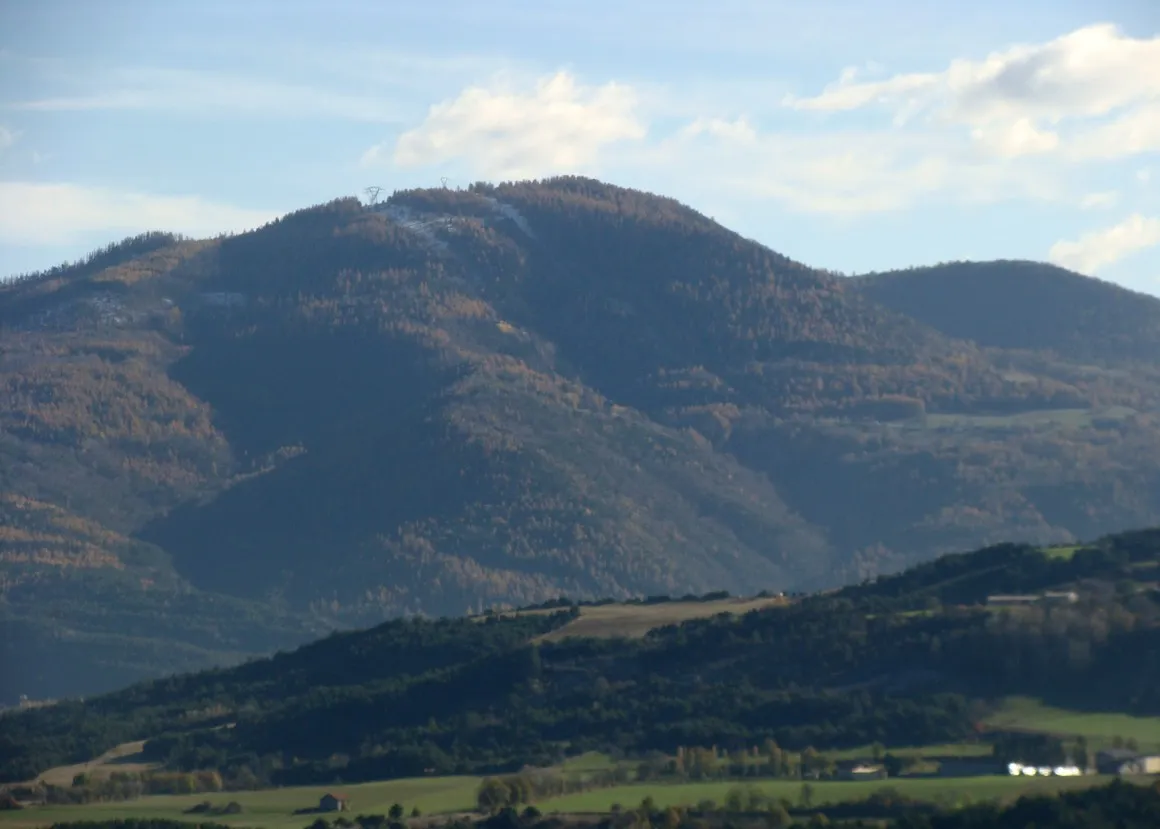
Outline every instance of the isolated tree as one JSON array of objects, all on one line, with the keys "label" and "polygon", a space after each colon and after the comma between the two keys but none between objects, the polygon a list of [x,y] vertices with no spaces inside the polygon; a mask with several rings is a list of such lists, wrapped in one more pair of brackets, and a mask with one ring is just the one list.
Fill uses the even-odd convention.
[{"label": "isolated tree", "polygon": [[511,792],[507,785],[501,780],[494,778],[486,778],[481,784],[477,796],[477,804],[480,811],[490,814],[495,814],[509,802]]},{"label": "isolated tree", "polygon": [[799,803],[802,808],[812,808],[814,790],[812,785],[808,782],[802,784],[799,795]]},{"label": "isolated tree", "polygon": [[783,805],[779,803],[773,803],[767,813],[766,820],[766,825],[771,829],[785,829],[793,824],[793,820],[789,813]]},{"label": "isolated tree", "polygon": [[803,775],[816,776],[820,771],[821,758],[819,752],[811,746],[805,749],[801,755],[801,763]]},{"label": "isolated tree", "polygon": [[738,813],[743,811],[745,803],[745,795],[744,790],[739,787],[734,787],[728,791],[725,801],[726,810],[731,813]]},{"label": "isolated tree", "polygon": [[763,752],[768,759],[771,769],[771,774],[777,776],[781,774],[783,770],[783,753],[780,747],[776,741],[772,739],[765,739],[763,746]]}]

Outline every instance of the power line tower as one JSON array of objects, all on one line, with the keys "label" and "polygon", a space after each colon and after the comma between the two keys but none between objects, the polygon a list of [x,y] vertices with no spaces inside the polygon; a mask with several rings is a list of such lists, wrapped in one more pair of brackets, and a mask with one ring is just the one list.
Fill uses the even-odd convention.
[{"label": "power line tower", "polygon": [[380,194],[384,188],[380,186],[369,186],[364,189],[367,198],[368,206],[373,206],[377,203]]}]

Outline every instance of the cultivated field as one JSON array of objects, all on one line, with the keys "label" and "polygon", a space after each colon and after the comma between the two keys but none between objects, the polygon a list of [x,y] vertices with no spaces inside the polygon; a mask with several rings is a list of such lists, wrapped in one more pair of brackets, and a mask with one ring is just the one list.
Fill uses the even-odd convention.
[{"label": "cultivated field", "polygon": [[581,607],[579,617],[563,627],[542,637],[543,641],[553,641],[571,636],[586,637],[641,637],[653,629],[694,619],[706,618],[723,613],[738,614],[785,604],[787,599],[770,597],[746,599],[733,598],[702,602],[690,601],[674,601],[651,604],[613,604]]},{"label": "cultivated field", "polygon": [[156,764],[141,762],[140,757],[145,741],[136,741],[117,746],[94,759],[85,763],[58,767],[45,771],[37,777],[37,781],[59,786],[69,786],[78,774],[84,773],[96,778],[106,777],[113,772],[140,772],[155,768]]},{"label": "cultivated field", "polygon": [[[1037,778],[998,776],[956,778],[900,778],[878,781],[816,781],[810,783],[813,805],[823,805],[863,799],[876,791],[887,788],[924,801],[949,805],[980,801],[1014,799],[1023,794],[1039,792],[1055,792],[1109,783],[1110,777],[1094,776],[1079,778]],[[615,804],[627,808],[636,807],[645,797],[652,797],[658,806],[692,806],[706,799],[723,803],[732,789],[751,787],[769,798],[786,799],[797,805],[802,791],[803,782],[790,780],[768,780],[749,783],[730,781],[694,783],[661,783],[635,784],[565,796],[543,802],[539,806],[544,812],[595,813],[608,812]]]},{"label": "cultivated field", "polygon": [[1144,750],[1160,750],[1160,717],[1139,717],[1116,713],[1083,713],[1046,706],[1036,700],[1016,697],[1008,699],[999,711],[986,720],[986,724],[995,729],[1032,731],[1064,736],[1084,736],[1092,747],[1099,748],[1109,744],[1114,737],[1133,738]]},{"label": "cultivated field", "polygon": [[[297,810],[316,806],[321,796],[328,791],[342,792],[350,798],[352,814],[386,814],[393,803],[401,803],[408,813],[416,806],[425,814],[468,810],[474,806],[480,778],[465,777],[419,778],[333,787],[318,786],[285,788],[251,792],[225,792],[208,795],[150,796],[127,802],[63,806],[34,807],[14,812],[0,812],[0,826],[4,829],[40,829],[56,822],[89,819],[136,818],[167,818],[177,820],[218,822],[225,825],[263,829],[301,829],[315,819],[313,815],[292,814]],[[185,813],[189,808],[206,800],[218,808],[234,800],[243,806],[242,814],[199,816]]]}]

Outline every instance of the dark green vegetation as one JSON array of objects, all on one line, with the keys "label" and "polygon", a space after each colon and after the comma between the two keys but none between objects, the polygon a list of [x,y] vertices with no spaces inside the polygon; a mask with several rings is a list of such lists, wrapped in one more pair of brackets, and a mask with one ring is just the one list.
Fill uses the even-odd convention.
[{"label": "dark green vegetation", "polygon": [[855,277],[853,285],[860,293],[892,309],[920,321],[949,336],[974,342],[986,347],[1054,352],[1065,358],[1113,365],[1119,363],[1154,363],[1160,355],[1160,299],[1043,263],[1022,261],[960,262]]},{"label": "dark green vegetation", "polygon": [[[337,634],[293,652],[231,668],[153,681],[82,703],[72,701],[0,718],[0,780],[24,780],[49,767],[88,759],[119,743],[147,738],[143,757],[176,769],[217,769],[231,785],[323,783],[409,776],[504,771],[551,764],[568,754],[597,750],[638,756],[685,747],[749,748],[770,738],[789,751],[870,745],[916,746],[961,740],[983,732],[991,700],[1018,694],[1081,710],[1160,714],[1160,612],[1153,580],[1160,557],[1160,531],[1114,536],[1066,557],[1010,544],[952,557],[868,584],[741,616],[723,615],[658,629],[641,639],[542,639],[575,616],[573,609],[473,619],[393,621],[364,632]],[[995,588],[1031,590],[1073,585],[1083,594],[1079,602],[998,609],[982,604]]]},{"label": "dark green vegetation", "polygon": [[[1010,539],[1059,544],[1160,521],[1160,384],[1145,326],[1104,314],[1083,330],[1085,339],[1131,339],[1097,366],[1042,350],[994,351],[947,335],[870,299],[853,284],[786,259],[669,200],[582,179],[399,193],[374,212],[350,198],[302,211],[249,234],[205,242],[150,234],[103,251],[90,261],[0,287],[0,654],[0,700],[104,691],[139,677],[222,662],[308,640],[315,632],[411,613],[442,615],[553,598],[818,588],[851,582],[947,552]],[[1093,308],[1074,282],[1104,297],[1112,289],[1081,277],[1057,275],[1023,293],[1063,294]],[[1042,316],[1072,300],[1034,301]],[[1075,329],[1061,310],[1059,330]]]},{"label": "dark green vegetation", "polygon": [[166,819],[148,819],[124,819],[92,820],[65,822],[53,824],[52,829],[230,829],[226,825],[217,823],[200,821],[196,822]]}]

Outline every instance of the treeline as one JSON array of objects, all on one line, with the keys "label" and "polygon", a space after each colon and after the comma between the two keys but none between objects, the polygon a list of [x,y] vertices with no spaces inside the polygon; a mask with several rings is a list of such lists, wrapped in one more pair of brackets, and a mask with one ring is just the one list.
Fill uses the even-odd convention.
[{"label": "treeline", "polygon": [[81,278],[97,271],[120,264],[131,259],[187,240],[185,236],[168,232],[148,231],[104,246],[73,262],[61,264],[44,270],[17,275],[11,278],[11,283],[24,283],[66,276],[76,278]]},{"label": "treeline", "polygon": [[[665,594],[633,597],[621,600],[609,597],[585,600],[573,599],[563,596],[541,602],[515,608],[515,612],[521,611],[579,607],[599,607],[614,604],[637,605],[651,605],[675,602],[710,602],[726,600],[732,597],[726,589],[699,594],[685,594],[678,597]],[[758,594],[759,599],[773,595],[768,591],[763,591]],[[488,613],[501,612],[494,610],[489,610]]]},{"label": "treeline", "polygon": [[[833,758],[811,747],[799,752],[783,751],[774,740],[767,740],[764,745],[724,752],[717,747],[699,748],[679,747],[673,756],[654,751],[635,765],[623,762],[575,776],[552,770],[528,770],[515,774],[486,777],[477,790],[477,807],[483,812],[491,814],[505,808],[526,806],[547,799],[580,792],[659,780],[703,781],[754,778],[816,780],[835,777],[838,765]],[[901,773],[913,760],[904,761],[891,755],[880,744],[871,748],[871,759],[882,763],[891,770],[892,776]],[[733,790],[727,804],[741,802],[735,792],[743,792],[750,803],[758,799],[758,790],[751,786]]]},{"label": "treeline", "polygon": [[228,825],[211,822],[199,821],[195,823],[187,821],[159,818],[130,818],[126,819],[93,820],[61,822],[52,824],[51,829],[230,829]]},{"label": "treeline", "polygon": [[[976,604],[995,594],[1032,593],[1057,585],[1096,580],[1106,583],[1103,588],[1125,581],[1132,590],[1140,564],[1155,561],[1160,547],[1160,530],[1149,529],[1111,535],[1081,546],[1068,556],[1053,556],[1030,544],[999,544],[968,553],[949,554],[911,567],[899,573],[881,576],[871,581],[843,588],[838,595],[861,602],[876,603],[886,610],[912,610],[931,605]],[[1087,590],[1100,587],[1092,584]]]},{"label": "treeline", "polygon": [[69,786],[60,786],[49,784],[37,784],[32,786],[27,794],[44,803],[60,805],[69,805],[130,800],[147,795],[180,795],[221,792],[226,789],[227,785],[221,774],[214,770],[201,770],[192,772],[168,772],[162,771],[136,772],[112,772],[106,777],[96,777],[86,774],[78,774]]},{"label": "treeline", "polygon": [[1160,787],[1137,785],[1116,781],[1106,786],[1057,796],[1024,797],[1014,804],[1007,806],[988,804],[967,807],[955,812],[925,816],[920,815],[904,817],[897,821],[895,829],[1026,829],[1030,827],[1075,827],[1085,829],[1149,829],[1160,825]]}]

